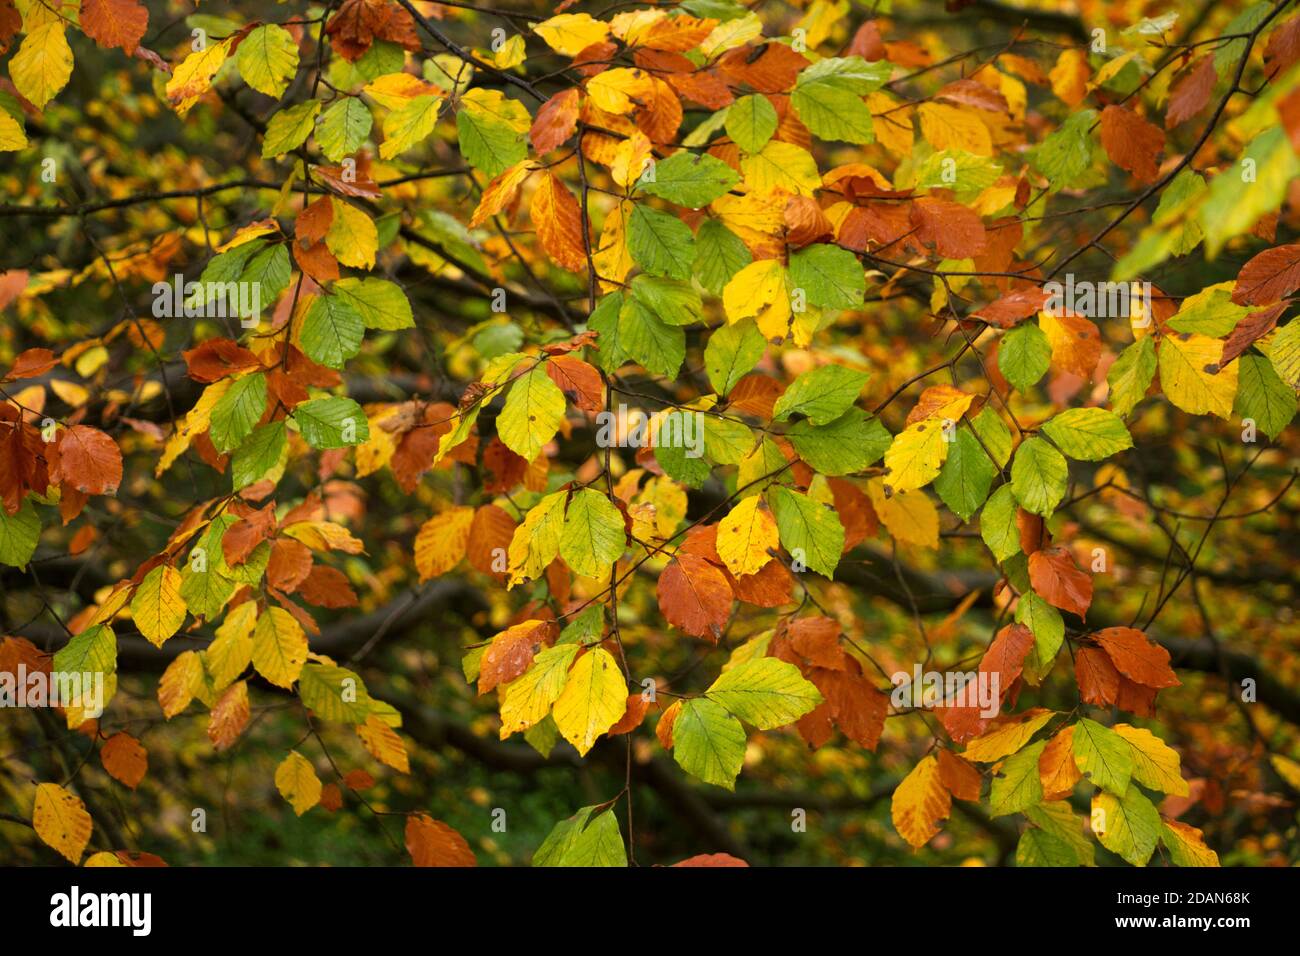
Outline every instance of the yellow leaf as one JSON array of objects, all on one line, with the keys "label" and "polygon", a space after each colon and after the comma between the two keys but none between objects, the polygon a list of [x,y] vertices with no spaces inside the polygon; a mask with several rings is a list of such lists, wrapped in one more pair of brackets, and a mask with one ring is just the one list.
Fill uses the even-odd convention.
[{"label": "yellow leaf", "polygon": [[379,761],[401,773],[409,773],[409,759],[405,745],[394,729],[386,724],[378,715],[370,714],[364,724],[356,727],[356,733],[369,753]]},{"label": "yellow leaf", "polygon": [[553,709],[554,720],[561,734],[584,756],[591,749],[597,737],[604,733],[622,717],[625,711],[628,688],[624,677],[612,655],[603,649],[598,647],[591,650],[577,661]]},{"label": "yellow leaf", "polygon": [[67,404],[75,408],[79,408],[89,400],[90,394],[86,388],[74,382],[66,380],[54,379],[49,382],[51,388],[59,398]]},{"label": "yellow leaf", "polygon": [[81,799],[62,787],[52,783],[41,783],[37,788],[33,813],[33,826],[40,839],[75,865],[79,863],[92,831],[92,820]]},{"label": "yellow leaf", "polygon": [[544,497],[531,509],[515,532],[508,550],[510,578],[510,587],[527,580],[539,577],[557,554],[563,527],[567,492],[559,491]]},{"label": "yellow leaf", "polygon": [[159,565],[149,572],[136,590],[131,602],[131,613],[138,630],[158,648],[179,629],[185,618],[187,609],[180,592],[182,578],[179,572],[167,565]]},{"label": "yellow leaf", "polygon": [[619,144],[615,151],[614,160],[610,167],[611,177],[621,186],[628,186],[636,181],[644,171],[648,160],[652,154],[652,147],[650,141],[641,131],[637,130]]},{"label": "yellow leaf", "polygon": [[885,484],[891,493],[920,488],[927,484],[937,476],[949,450],[949,442],[945,440],[943,427],[939,421],[928,419],[913,424],[895,437],[884,458],[886,471]]},{"label": "yellow leaf", "polygon": [[734,324],[747,319],[753,319],[765,337],[773,341],[782,341],[789,331],[792,312],[785,268],[779,260],[768,259],[753,262],[738,271],[723,289],[723,306],[729,323]]},{"label": "yellow leaf", "polygon": [[937,509],[923,491],[897,492],[891,495],[885,493],[885,479],[876,478],[868,483],[868,492],[877,515],[891,535],[899,541],[937,549],[939,540],[939,517]]},{"label": "yellow leaf", "polygon": [[34,29],[25,37],[18,52],[9,63],[10,78],[18,92],[40,110],[68,83],[73,67],[73,55],[66,38],[62,22],[50,22]]},{"label": "yellow leaf", "polygon": [[1014,723],[1005,724],[970,741],[962,755],[965,759],[980,762],[993,762],[1018,751],[1029,741],[1032,736],[1054,716],[1054,711],[1044,710],[1039,712],[1026,712]]},{"label": "yellow leaf", "polygon": [[951,808],[951,793],[942,783],[937,758],[932,755],[924,758],[903,780],[894,791],[891,804],[891,815],[896,831],[914,848],[920,848],[939,832],[939,823],[949,815]]},{"label": "yellow leaf", "polygon": [[1049,74],[1052,90],[1062,101],[1071,106],[1077,106],[1087,95],[1087,80],[1090,74],[1087,57],[1087,52],[1080,48],[1068,48],[1060,54],[1055,65]]},{"label": "yellow leaf", "polygon": [[631,270],[633,263],[626,241],[626,226],[632,203],[623,200],[606,214],[600,238],[592,253],[592,261],[600,281],[602,291],[608,292],[620,287]]},{"label": "yellow leaf", "polygon": [[699,46],[699,52],[707,59],[711,59],[717,54],[743,45],[761,36],[763,32],[763,21],[752,11],[745,15],[719,24],[715,27]]},{"label": "yellow leaf", "polygon": [[291,751],[288,755],[278,766],[274,776],[274,781],[279,792],[292,806],[296,815],[301,816],[320,801],[322,785],[309,761],[295,751]]},{"label": "yellow leaf", "polygon": [[304,521],[294,523],[282,529],[282,533],[299,541],[316,551],[339,551],[350,554],[360,554],[365,552],[363,543],[342,526],[332,522],[320,521]]},{"label": "yellow leaf", "polygon": [[419,143],[434,131],[444,98],[439,95],[422,95],[407,100],[388,114],[384,121],[384,141],[380,147],[380,158],[390,159]]},{"label": "yellow leaf", "polygon": [[873,116],[873,127],[878,142],[898,158],[905,159],[911,156],[914,143],[914,134],[911,107],[904,106],[884,91],[876,91],[866,95],[866,103]]},{"label": "yellow leaf", "polygon": [[811,196],[821,186],[821,177],[814,159],[808,151],[794,144],[773,139],[768,142],[758,154],[747,157],[740,162],[745,183],[756,192],[761,194],[779,191],[795,195]]},{"label": "yellow leaf", "polygon": [[785,230],[784,211],[789,198],[781,194],[762,195],[751,193],[740,195],[728,193],[713,201],[710,208],[723,224],[743,241],[755,258],[770,259],[784,254],[783,234]]},{"label": "yellow leaf", "polygon": [[414,97],[435,93],[436,89],[411,74],[403,72],[383,75],[373,80],[363,88],[363,92],[369,95],[381,105],[389,109],[399,109]]},{"label": "yellow leaf", "polygon": [[469,229],[475,229],[490,217],[499,213],[514,200],[521,184],[533,169],[530,161],[523,160],[500,173],[484,190],[468,224]]},{"label": "yellow leaf", "polygon": [[431,518],[422,525],[415,540],[414,549],[415,562],[422,581],[445,574],[457,565],[466,553],[470,527],[476,510],[471,507],[454,507]]},{"label": "yellow leaf", "polygon": [[341,264],[360,269],[369,269],[374,266],[378,245],[378,236],[376,226],[370,217],[360,209],[332,196],[333,218],[325,237],[326,245]]},{"label": "yellow leaf", "polygon": [[87,858],[83,866],[90,868],[126,868],[127,864],[125,863],[114,853],[106,851],[100,851]]},{"label": "yellow leaf", "polygon": [[1144,786],[1170,794],[1184,796],[1189,795],[1189,787],[1181,775],[1179,754],[1149,731],[1126,724],[1115,724],[1112,729],[1129,743],[1132,749],[1134,761],[1133,778]]},{"label": "yellow leaf", "polygon": [[212,80],[227,58],[230,39],[206,46],[203,50],[192,52],[174,71],[165,88],[167,99],[179,115],[183,116],[211,86]]},{"label": "yellow leaf", "polygon": [[241,675],[251,661],[253,645],[252,635],[257,621],[257,602],[250,600],[238,605],[229,612],[221,625],[216,629],[215,638],[204,652],[205,669],[213,681],[215,691],[222,691]]},{"label": "yellow leaf", "polygon": [[609,26],[585,13],[561,14],[533,26],[533,30],[555,51],[566,56],[574,56],[590,45],[604,40],[609,35]]},{"label": "yellow leaf", "polygon": [[1169,850],[1176,866],[1220,867],[1220,862],[1216,852],[1205,845],[1202,830],[1182,822],[1164,820],[1162,824],[1161,839]]},{"label": "yellow leaf", "polygon": [[29,143],[21,124],[6,111],[0,109],[0,151],[15,151],[25,148]]},{"label": "yellow leaf", "polygon": [[210,426],[213,409],[232,384],[234,378],[224,378],[207,386],[192,409],[187,414],[184,420],[167,440],[163,452],[155,469],[155,477],[160,477],[189,446],[195,436],[207,430]]},{"label": "yellow leaf", "polygon": [[778,530],[773,516],[761,503],[760,496],[750,496],[741,501],[719,522],[716,545],[718,554],[736,577],[756,573],[772,559],[769,549],[775,551],[779,546]]},{"label": "yellow leaf", "polygon": [[981,156],[993,156],[993,146],[989,130],[979,118],[968,111],[954,106],[936,103],[923,103],[918,110],[922,134],[935,150],[958,149]]},{"label": "yellow leaf", "polygon": [[183,711],[190,703],[204,679],[204,668],[199,654],[193,651],[185,651],[169,664],[161,677],[157,693],[165,718],[169,719]]},{"label": "yellow leaf", "polygon": [[638,69],[620,67],[603,71],[587,81],[587,91],[590,101],[601,110],[616,115],[623,115],[630,112],[638,105],[650,102],[653,95],[653,85],[648,74]]},{"label": "yellow leaf", "polygon": [[1222,358],[1223,342],[1200,334],[1176,333],[1164,337],[1157,352],[1161,387],[1174,406],[1192,414],[1210,413],[1225,419],[1231,416],[1237,390],[1239,363],[1235,362],[1220,370],[1218,364]]},{"label": "yellow leaf", "polygon": [[526,672],[499,689],[501,722],[500,738],[505,739],[515,732],[527,729],[545,718],[567,682],[570,666],[579,648],[574,644],[562,644],[539,652]]},{"label": "yellow leaf", "polygon": [[307,638],[300,624],[288,611],[278,607],[271,607],[258,619],[253,636],[252,663],[259,674],[275,685],[285,688],[290,688],[299,675],[306,660],[308,645]]},{"label": "yellow leaf", "polygon": [[526,57],[526,49],[525,40],[522,34],[512,34],[492,55],[493,65],[499,69],[506,70],[512,69],[520,65]]}]

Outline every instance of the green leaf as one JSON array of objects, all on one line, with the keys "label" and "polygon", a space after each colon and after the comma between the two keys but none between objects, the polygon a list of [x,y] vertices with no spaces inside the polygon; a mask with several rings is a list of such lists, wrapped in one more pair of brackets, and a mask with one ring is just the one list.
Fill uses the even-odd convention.
[{"label": "green leaf", "polygon": [[1011,457],[1013,441],[1009,427],[991,406],[986,404],[970,423],[975,433],[979,438],[984,448],[991,456],[999,469],[1004,469]]},{"label": "green leaf", "polygon": [[71,637],[67,643],[53,655],[52,672],[70,674],[97,673],[106,675],[116,673],[117,655],[117,642],[114,632],[106,625],[97,625]]},{"label": "green leaf", "polygon": [[1051,668],[1064,640],[1064,622],[1059,610],[1031,590],[1021,595],[1015,614],[1016,622],[1029,627],[1035,638],[1034,644],[1024,662],[1023,674],[1028,684],[1037,685]]},{"label": "green leaf", "polygon": [[[723,672],[707,690],[705,696],[726,708],[731,714],[761,730],[769,730],[788,725],[815,709],[824,699],[813,684],[806,680],[794,664],[772,657],[762,657],[744,661]],[[674,729],[675,747],[678,740],[676,723]]]},{"label": "green leaf", "polygon": [[1113,412],[1099,407],[1067,409],[1043,425],[1042,430],[1066,455],[1077,460],[1100,461],[1133,446],[1132,439],[1121,418]]},{"label": "green leaf", "polygon": [[359,313],[367,328],[390,331],[413,327],[414,322],[411,304],[402,289],[391,281],[375,277],[346,278],[333,283],[332,291]]},{"label": "green leaf", "polygon": [[[654,450],[655,458],[668,476],[691,487],[699,488],[712,472],[709,464],[700,452],[699,438],[707,439],[707,435],[697,436],[696,430],[698,420],[695,412],[674,409],[665,413]],[[663,439],[666,435],[682,436],[683,440],[670,442]]]},{"label": "green leaf", "polygon": [[805,126],[816,136],[823,140],[865,144],[874,142],[874,129],[870,110],[861,95],[823,82],[814,82],[797,86],[791,95],[790,102]]},{"label": "green leaf", "polygon": [[753,370],[762,357],[768,343],[753,321],[747,319],[734,324],[721,326],[710,335],[704,354],[706,371],[711,385],[719,396],[726,396],[741,378]]},{"label": "green leaf", "polygon": [[315,297],[302,323],[299,338],[304,353],[315,362],[333,368],[339,368],[359,351],[364,334],[364,323],[362,317],[348,301],[337,295],[322,294]]},{"label": "green leaf", "polygon": [[[469,110],[462,110],[457,116],[460,150],[469,163],[492,177],[517,162],[526,150],[522,136],[506,124],[489,116],[482,125],[477,125]],[[421,142],[432,133],[436,125],[443,98],[437,95],[424,95],[414,97],[388,114],[384,122],[384,141],[380,147],[381,159],[392,159]]]},{"label": "green leaf", "polygon": [[760,94],[754,94],[737,99],[728,109],[725,122],[725,128],[729,137],[746,153],[758,153],[772,137],[778,127],[778,118],[774,107],[766,97]]},{"label": "green leaf", "polygon": [[738,464],[754,447],[754,434],[749,426],[733,419],[725,419],[710,415],[704,417],[704,435],[706,456],[716,464]]},{"label": "green leaf", "polygon": [[787,286],[792,290],[803,289],[809,303],[822,308],[835,309],[859,308],[863,303],[866,287],[865,271],[853,253],[838,246],[826,244],[813,244],[790,255]]},{"label": "green leaf", "polygon": [[1234,410],[1241,419],[1249,419],[1255,422],[1258,428],[1275,441],[1295,415],[1297,400],[1295,391],[1281,379],[1269,359],[1253,354],[1243,354],[1239,359],[1239,378]]},{"label": "green leaf", "polygon": [[878,419],[857,408],[852,408],[840,417],[823,426],[817,426],[807,419],[797,422],[785,434],[800,457],[815,470],[827,476],[838,476],[862,471],[881,458],[894,439]]},{"label": "green leaf", "polygon": [[1107,378],[1110,391],[1110,404],[1115,413],[1126,418],[1144,397],[1154,377],[1157,361],[1154,345],[1151,336],[1139,339],[1124,349],[1108,371]]},{"label": "green leaf", "polygon": [[1044,376],[1050,367],[1051,347],[1045,334],[1036,323],[1028,322],[1015,327],[1005,335],[998,350],[998,367],[1005,379],[1020,392],[1026,392]]},{"label": "green leaf", "polygon": [[628,250],[635,263],[649,273],[681,280],[690,279],[695,255],[695,240],[690,228],[676,217],[641,204],[635,204],[629,217],[627,240]]},{"label": "green leaf", "polygon": [[774,404],[772,419],[781,422],[796,413],[804,415],[815,425],[826,425],[843,415],[856,401],[871,374],[839,365],[827,365],[809,370],[799,375]]},{"label": "green leaf", "polygon": [[352,671],[339,666],[308,662],[303,667],[298,679],[298,693],[303,703],[319,717],[325,720],[355,725],[364,723],[370,714],[376,712],[378,703],[371,698],[361,678]]},{"label": "green leaf", "polygon": [[997,469],[973,432],[963,426],[957,430],[946,459],[933,485],[943,502],[964,521],[969,521],[987,498]]},{"label": "green leaf", "polygon": [[1080,865],[1093,866],[1095,853],[1093,844],[1086,835],[1082,820],[1076,816],[1068,803],[1064,801],[1052,801],[1027,808],[1024,812],[1027,819],[1038,827],[1071,847],[1078,859]]},{"label": "green leaf", "polygon": [[[1290,182],[1300,174],[1300,159],[1291,145],[1286,130],[1280,124],[1269,127],[1253,138],[1240,159],[1227,174],[1215,176],[1210,182],[1208,195],[1200,210],[1200,222],[1205,234],[1205,252],[1212,259],[1229,239],[1247,232],[1259,218],[1280,208]],[[1249,181],[1244,180],[1240,163],[1248,160],[1253,163],[1254,177]]]},{"label": "green leaf", "polygon": [[253,256],[239,274],[238,281],[245,284],[257,286],[257,305],[262,308],[273,306],[282,291],[288,286],[292,272],[288,244],[279,243],[264,248]]},{"label": "green leaf", "polygon": [[584,807],[574,815],[556,825],[533,856],[532,865],[536,867],[623,867],[627,865],[626,853],[617,818],[612,809],[596,813],[597,807]]},{"label": "green leaf", "polygon": [[822,86],[843,90],[861,95],[872,92],[880,88],[889,80],[894,67],[885,60],[869,62],[860,56],[824,58],[804,69],[797,79],[796,89],[805,89],[815,86]]},{"label": "green leaf", "polygon": [[516,379],[512,384],[497,422],[498,435],[506,446],[529,462],[533,461],[555,434],[563,420],[566,404],[564,394],[547,373],[543,364],[538,364],[532,370]]},{"label": "green leaf", "polygon": [[724,287],[737,272],[752,262],[752,255],[742,240],[717,219],[707,219],[700,225],[696,238],[696,254],[694,262],[695,275],[702,286],[715,295],[721,295]]},{"label": "green leaf", "polygon": [[565,516],[559,547],[560,554],[575,573],[590,577],[604,578],[608,576],[611,566],[624,552],[626,540],[623,516],[616,506],[604,495],[590,487],[577,491],[571,498]]},{"label": "green leaf", "polygon": [[777,485],[770,488],[769,495],[781,542],[796,561],[801,561],[808,568],[829,578],[833,577],[843,549],[845,533],[839,518],[831,509],[807,496]]},{"label": "green leaf", "polygon": [[1130,784],[1121,797],[1108,792],[1101,792],[1094,796],[1093,803],[1092,827],[1102,845],[1135,866],[1145,866],[1152,855],[1161,831],[1161,819],[1155,806],[1144,796],[1136,785]]},{"label": "green leaf", "polygon": [[35,508],[30,499],[24,499],[16,513],[12,515],[8,514],[7,509],[0,504],[0,563],[17,567],[25,567],[33,555],[41,530],[40,520]]},{"label": "green leaf", "polygon": [[1086,109],[1070,114],[1060,126],[1037,146],[1028,153],[1030,165],[1049,180],[1049,187],[1052,192],[1079,185],[1092,167],[1097,147],[1092,131],[1098,120],[1096,110]]},{"label": "green leaf", "polygon": [[1047,518],[1064,497],[1067,485],[1068,465],[1065,458],[1042,438],[1033,437],[1026,440],[1017,450],[1011,469],[1011,486],[1019,503],[1026,510]]},{"label": "green leaf", "polygon": [[984,504],[980,519],[980,529],[981,537],[999,563],[1020,552],[1019,534],[1015,519],[1017,504],[1016,497],[1010,485],[1004,484],[997,489]]},{"label": "green leaf", "polygon": [[1073,848],[1060,838],[1042,829],[1030,828],[1022,833],[1016,849],[1016,866],[1021,867],[1073,867],[1079,865],[1079,860]]},{"label": "green leaf", "polygon": [[596,344],[598,365],[607,372],[614,372],[627,361],[627,353],[619,341],[618,326],[625,298],[621,292],[613,292],[599,299],[587,322],[588,328],[598,333],[598,339]]},{"label": "green leaf", "polygon": [[300,146],[311,133],[322,104],[317,100],[310,100],[281,110],[274,115],[268,124],[263,141],[261,154],[264,159],[278,157]]},{"label": "green leaf", "polygon": [[1097,787],[1122,794],[1128,786],[1134,767],[1132,748],[1128,742],[1113,730],[1086,718],[1080,718],[1073,731],[1072,740],[1073,753],[1077,767]]},{"label": "green leaf", "polygon": [[700,296],[688,282],[642,274],[632,279],[631,294],[634,299],[652,312],[667,325],[686,326],[699,321],[702,307]]},{"label": "green leaf", "polygon": [[371,130],[373,119],[370,109],[359,97],[349,96],[340,99],[328,108],[321,117],[315,135],[322,152],[332,162],[339,162],[347,155],[355,152],[366,140]]},{"label": "green leaf", "polygon": [[1004,760],[997,775],[993,777],[989,800],[990,815],[996,817],[1023,811],[1041,802],[1043,794],[1038,765],[1040,757],[1047,744],[1046,739],[1032,744]]},{"label": "green leaf", "polygon": [[265,374],[260,371],[235,379],[213,408],[211,419],[210,438],[217,451],[223,454],[232,451],[249,435],[264,413],[267,405],[267,386]]},{"label": "green leaf", "polygon": [[1165,323],[1169,328],[1179,332],[1197,333],[1218,338],[1226,336],[1236,327],[1238,323],[1255,309],[1251,306],[1238,305],[1231,300],[1233,282],[1226,282],[1205,288],[1183,300],[1176,315]]},{"label": "green leaf", "polygon": [[653,165],[653,180],[648,179],[649,171],[643,175],[637,186],[638,190],[679,205],[695,209],[701,208],[727,192],[739,181],[739,175],[723,161],[707,154],[683,150]]},{"label": "green leaf", "polygon": [[[527,144],[526,135],[494,115],[471,108],[462,108],[456,115],[460,151],[468,163],[489,177],[494,177],[527,156]],[[413,138],[403,149],[424,137]],[[423,113],[437,113],[426,106]],[[426,121],[425,124],[431,132],[433,124]],[[389,125],[386,121],[385,131],[388,136]],[[410,104],[402,110],[412,109]]]},{"label": "green leaf", "polygon": [[364,412],[354,400],[339,395],[301,403],[293,409],[292,414],[305,440],[313,447],[319,449],[329,449],[361,444],[369,438],[369,426]]},{"label": "green leaf", "polygon": [[237,491],[259,480],[279,464],[281,456],[286,446],[286,426],[282,420],[257,426],[249,437],[234,450],[231,460],[232,489]]},{"label": "green leaf", "polygon": [[686,772],[707,783],[734,790],[735,780],[743,766],[746,742],[745,732],[741,723],[720,704],[708,698],[685,700],[673,725],[673,754],[676,761]]},{"label": "green leaf", "polygon": [[618,318],[617,344],[620,349],[650,372],[674,378],[685,358],[685,332],[681,327],[669,325],[638,299],[629,296],[624,302]]},{"label": "green leaf", "polygon": [[257,27],[248,33],[239,46],[237,56],[238,69],[245,82],[252,88],[264,94],[274,97],[281,97],[297,70],[299,62],[298,45],[289,32],[279,25],[269,24]]}]

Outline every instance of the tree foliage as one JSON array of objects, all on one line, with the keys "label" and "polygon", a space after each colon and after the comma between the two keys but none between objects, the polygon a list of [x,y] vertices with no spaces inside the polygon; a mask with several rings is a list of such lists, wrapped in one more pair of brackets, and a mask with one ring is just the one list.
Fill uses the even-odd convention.
[{"label": "tree foliage", "polygon": [[644,4],[347,0],[255,6],[123,0],[0,0],[0,145],[5,169],[0,260],[0,563],[4,564],[0,679],[82,673],[98,681],[46,707],[0,714],[0,834],[17,859],[95,864],[329,861],[428,865],[968,861],[1053,865],[1293,862],[1300,769],[1294,416],[1300,380],[1300,192],[1300,17],[1289,2],[1040,4],[689,0]]}]

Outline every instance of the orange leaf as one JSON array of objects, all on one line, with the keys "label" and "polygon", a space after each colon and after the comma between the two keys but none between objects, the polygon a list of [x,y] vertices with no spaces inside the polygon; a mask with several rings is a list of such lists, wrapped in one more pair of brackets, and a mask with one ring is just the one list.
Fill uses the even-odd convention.
[{"label": "orange leaf", "polygon": [[1068,550],[1058,546],[1036,550],[1028,559],[1030,581],[1035,593],[1054,606],[1084,617],[1091,603],[1093,588],[1091,576],[1077,568]]},{"label": "orange leaf", "polygon": [[408,815],[405,831],[405,845],[416,867],[472,867],[476,865],[476,859],[466,840],[453,828],[422,813]]},{"label": "orange leaf", "polygon": [[82,0],[80,16],[80,25],[84,32],[103,48],[120,47],[129,55],[134,53],[146,31],[149,19],[148,11],[142,4],[133,0]]},{"label": "orange leaf", "polygon": [[147,752],[137,739],[126,733],[120,732],[111,736],[105,743],[100,752],[101,761],[106,771],[113,777],[131,789],[135,789],[148,770],[148,757]]},{"label": "orange leaf", "polygon": [[553,356],[545,365],[548,376],[577,408],[592,412],[599,412],[604,409],[605,397],[604,384],[598,371],[586,362],[568,355]]},{"label": "orange leaf", "polygon": [[710,637],[717,643],[731,613],[733,591],[722,571],[704,559],[691,554],[679,554],[660,575],[657,585],[658,602],[661,612],[670,624],[693,636]]},{"label": "orange leaf", "polygon": [[1289,295],[1300,286],[1300,244],[1290,244],[1267,249],[1251,258],[1240,270],[1232,295],[1232,302],[1241,305],[1258,305],[1271,303]]},{"label": "orange leaf", "polygon": [[959,756],[948,750],[943,749],[938,751],[938,766],[940,777],[944,785],[955,798],[970,801],[979,801],[981,786],[981,775],[978,769]]},{"label": "orange leaf", "polygon": [[574,272],[584,271],[587,265],[582,214],[576,199],[552,173],[546,172],[533,194],[530,207],[531,219],[543,248],[561,267]]},{"label": "orange leaf", "polygon": [[58,447],[63,480],[77,490],[93,494],[115,494],[122,478],[122,456],[117,444],[105,433],[89,426],[75,425],[61,433]]},{"label": "orange leaf", "polygon": [[894,791],[891,807],[891,816],[896,830],[914,849],[922,846],[939,832],[939,823],[949,815],[951,808],[951,795],[942,780],[937,759],[933,756],[927,756],[909,773]]},{"label": "orange leaf", "polygon": [[579,114],[580,91],[574,87],[558,93],[545,102],[539,109],[530,129],[530,137],[535,153],[539,156],[556,148],[575,133]]},{"label": "orange leaf", "polygon": [[1170,655],[1166,649],[1148,639],[1142,631],[1129,627],[1110,627],[1096,633],[1095,638],[1120,673],[1135,683],[1152,688],[1180,686],[1180,682],[1175,673],[1169,665]]},{"label": "orange leaf", "polygon": [[676,867],[748,867],[749,865],[744,861],[725,853],[717,853],[713,854],[704,854],[691,857],[672,865]]},{"label": "orange leaf", "polygon": [[225,691],[212,709],[207,732],[217,751],[226,750],[237,740],[247,725],[250,715],[247,681],[238,681]]},{"label": "orange leaf", "polygon": [[1105,652],[1096,647],[1080,647],[1075,656],[1075,675],[1083,702],[1101,706],[1109,706],[1115,703],[1119,687],[1120,675]]}]

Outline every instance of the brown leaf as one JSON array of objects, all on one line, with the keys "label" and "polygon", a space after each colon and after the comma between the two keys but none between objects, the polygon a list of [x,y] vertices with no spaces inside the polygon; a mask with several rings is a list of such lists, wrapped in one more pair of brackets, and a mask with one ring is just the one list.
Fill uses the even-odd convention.
[{"label": "brown leaf", "polygon": [[1156,179],[1158,172],[1157,158],[1164,147],[1164,132],[1156,126],[1124,107],[1110,105],[1103,110],[1100,122],[1101,142],[1108,156],[1120,167],[1132,173],[1140,182],[1150,182]]},{"label": "brown leaf", "polygon": [[1300,286],[1300,244],[1291,244],[1274,247],[1259,253],[1244,264],[1239,272],[1232,294],[1232,301],[1239,305],[1259,305],[1270,304],[1288,296]]},{"label": "brown leaf", "polygon": [[954,797],[968,801],[979,801],[982,780],[979,770],[961,757],[946,749],[940,749],[938,753],[938,768],[941,781]]},{"label": "brown leaf", "polygon": [[39,376],[53,368],[57,361],[52,351],[45,348],[30,348],[18,354],[7,372],[0,378],[0,382],[9,382]]},{"label": "brown leaf", "polygon": [[358,598],[347,577],[343,572],[335,568],[323,565],[315,565],[299,586],[298,592],[306,602],[315,606],[333,609],[352,607],[358,605]]},{"label": "brown leaf", "polygon": [[83,31],[100,46],[105,48],[120,47],[129,55],[137,48],[146,31],[149,20],[148,10],[136,0],[82,0],[80,15],[80,25]]},{"label": "brown leaf", "polygon": [[1165,120],[1166,129],[1171,129],[1196,115],[1208,104],[1217,79],[1213,56],[1202,56],[1191,68],[1182,72],[1172,87]]},{"label": "brown leaf", "polygon": [[594,413],[603,411],[605,403],[605,392],[604,383],[598,370],[586,362],[568,355],[559,355],[551,358],[544,364],[548,376],[577,408]]},{"label": "brown leaf", "polygon": [[182,352],[190,377],[198,382],[211,383],[238,371],[260,366],[261,362],[255,354],[227,338],[207,340],[194,348]]},{"label": "brown leaf", "polygon": [[986,231],[978,214],[960,203],[930,198],[921,198],[912,203],[911,220],[919,240],[933,247],[944,258],[959,259],[977,256],[985,251],[987,243]]},{"label": "brown leaf", "polygon": [[115,779],[134,790],[146,774],[148,767],[148,756],[145,749],[135,737],[123,732],[111,735],[100,750],[100,758],[105,770]]},{"label": "brown leaf", "polygon": [[1119,687],[1120,675],[1106,653],[1098,648],[1085,646],[1078,649],[1075,655],[1075,676],[1083,702],[1100,706],[1109,706],[1115,703]]},{"label": "brown leaf", "polygon": [[674,864],[673,867],[709,867],[713,868],[726,867],[748,867],[749,865],[744,861],[725,853],[716,853],[712,854],[704,854],[691,857]]}]

